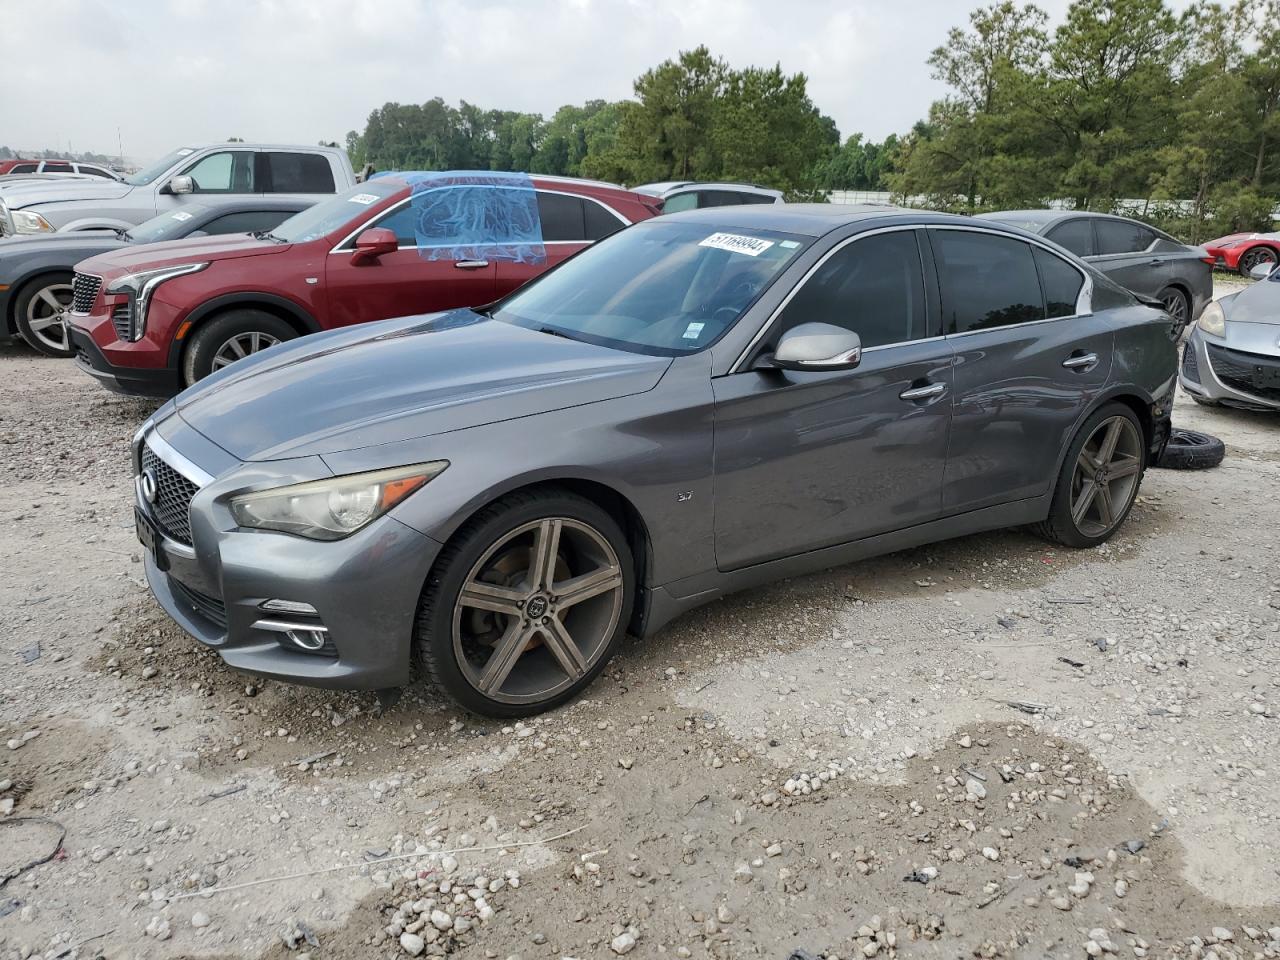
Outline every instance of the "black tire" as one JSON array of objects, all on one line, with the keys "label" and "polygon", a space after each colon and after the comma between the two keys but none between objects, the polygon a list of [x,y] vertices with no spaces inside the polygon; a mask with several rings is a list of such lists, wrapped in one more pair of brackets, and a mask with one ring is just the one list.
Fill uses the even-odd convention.
[{"label": "black tire", "polygon": [[1171,431],[1168,443],[1155,466],[1161,468],[1190,470],[1205,469],[1218,466],[1225,458],[1225,444],[1219,438],[1200,432],[1176,428]]},{"label": "black tire", "polygon": [[1191,319],[1191,305],[1189,297],[1179,288],[1172,286],[1168,286],[1160,291],[1156,297],[1165,304],[1166,312],[1177,322],[1179,334],[1189,326]]},{"label": "black tire", "polygon": [[258,309],[243,308],[226,311],[201,324],[189,343],[183,357],[182,370],[184,385],[189,386],[213,372],[215,368],[215,359],[226,344],[233,338],[256,335],[280,342],[290,340],[298,335],[292,326],[277,316]]},{"label": "black tire", "polygon": [[[69,358],[75,355],[64,327],[59,326],[61,337],[46,330],[38,331],[33,329],[28,315],[34,303],[38,310],[41,302],[37,299],[44,295],[57,296],[52,292],[56,288],[66,301],[64,307],[70,304],[70,289],[73,277],[72,272],[56,272],[42,275],[33,279],[23,286],[14,301],[16,327],[23,340],[34,350],[46,356],[61,358]],[[58,348],[57,342],[65,343],[64,347]]]},{"label": "black tire", "polygon": [[[1086,548],[1096,546],[1108,540],[1124,523],[1136,497],[1147,465],[1147,454],[1145,438],[1141,424],[1131,409],[1123,403],[1115,402],[1104,405],[1087,418],[1071,442],[1056,481],[1048,518],[1030,527],[1036,534],[1049,541],[1074,548]],[[1128,420],[1135,430],[1140,441],[1138,448],[1139,460],[1137,478],[1132,493],[1110,529],[1100,535],[1091,535],[1080,530],[1072,516],[1072,482],[1081,452],[1100,424],[1113,417],[1122,417]]]},{"label": "black tire", "polygon": [[[607,664],[625,634],[630,618],[636,590],[634,564],[629,544],[617,520],[595,503],[561,488],[549,487],[511,494],[482,509],[459,529],[439,555],[422,593],[416,620],[415,648],[431,683],[469,710],[486,716],[506,718],[529,716],[549,710],[573,698],[593,682]],[[455,603],[471,571],[491,547],[525,524],[552,517],[573,519],[590,526],[607,541],[620,562],[622,578],[621,610],[613,629],[601,645],[598,658],[579,680],[553,696],[536,702],[512,703],[490,698],[469,681],[458,661],[453,636]]]},{"label": "black tire", "polygon": [[1275,249],[1264,245],[1258,245],[1244,252],[1239,259],[1237,270],[1241,276],[1251,279],[1250,270],[1255,266],[1261,263],[1276,263],[1280,258]]}]

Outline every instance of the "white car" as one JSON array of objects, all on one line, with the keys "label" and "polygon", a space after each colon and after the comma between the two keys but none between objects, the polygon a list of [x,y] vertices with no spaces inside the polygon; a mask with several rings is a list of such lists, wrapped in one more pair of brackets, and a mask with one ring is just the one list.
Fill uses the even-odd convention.
[{"label": "white car", "polygon": [[635,192],[657,197],[663,200],[663,213],[672,213],[708,207],[783,203],[783,192],[751,184],[723,182],[669,181],[641,185],[630,188]]}]

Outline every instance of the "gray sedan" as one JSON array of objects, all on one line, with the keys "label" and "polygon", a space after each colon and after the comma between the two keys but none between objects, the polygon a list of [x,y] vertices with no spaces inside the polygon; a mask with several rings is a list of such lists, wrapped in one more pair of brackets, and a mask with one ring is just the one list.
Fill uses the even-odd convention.
[{"label": "gray sedan", "polygon": [[1184,349],[1179,374],[1180,384],[1194,400],[1204,405],[1224,405],[1257,410],[1280,410],[1280,271],[1271,273],[1272,263],[1254,267],[1254,274],[1260,281],[1239,292],[1225,296],[1210,304],[1202,314]]},{"label": "gray sedan", "polygon": [[236,669],[307,684],[387,690],[408,683],[415,652],[431,678],[470,710],[513,717],[546,709],[579,694],[600,672],[626,632],[648,637],[686,609],[772,580],[951,537],[1026,523],[1053,542],[1084,548],[1105,542],[1125,520],[1147,466],[1165,444],[1177,362],[1171,320],[1054,245],[988,221],[901,210],[823,205],[720,208],[658,217],[615,234],[490,307],[392,320],[305,337],[226,367],[167,403],[135,436],[136,521],[150,587],[168,614]]},{"label": "gray sedan", "polygon": [[1141,296],[1161,301],[1169,315],[1184,327],[1194,321],[1212,298],[1212,274],[1214,259],[1204,248],[1188,245],[1151,226],[1131,219],[1099,213],[1045,210],[1026,210],[982,214],[982,218],[1010,224],[1045,237],[1077,255],[1117,282]]}]

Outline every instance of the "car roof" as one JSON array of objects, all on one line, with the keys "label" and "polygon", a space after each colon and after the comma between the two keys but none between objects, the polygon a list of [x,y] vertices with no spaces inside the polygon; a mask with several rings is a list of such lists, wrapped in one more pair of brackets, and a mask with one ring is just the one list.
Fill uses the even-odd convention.
[{"label": "car roof", "polygon": [[402,186],[407,186],[406,178],[417,176],[436,176],[440,175],[457,176],[473,175],[479,177],[508,176],[526,176],[537,185],[553,188],[557,186],[574,187],[588,191],[631,195],[635,199],[635,192],[618,184],[605,181],[546,174],[485,170],[463,170],[443,171],[423,170],[402,170],[381,172],[364,183],[369,184],[390,181],[399,181]]},{"label": "car roof", "polygon": [[712,207],[663,215],[657,222],[701,222],[726,227],[769,230],[818,237],[844,226],[873,221],[908,221],[920,224],[962,224],[987,227],[992,226],[974,218],[876,203],[845,204],[829,203],[783,203]]},{"label": "car roof", "polygon": [[700,190],[707,189],[751,190],[772,195],[781,196],[781,191],[768,187],[748,182],[734,181],[696,181],[682,180],[650,183],[638,185],[629,188],[633,191],[656,196],[661,196],[674,191],[691,188]]}]

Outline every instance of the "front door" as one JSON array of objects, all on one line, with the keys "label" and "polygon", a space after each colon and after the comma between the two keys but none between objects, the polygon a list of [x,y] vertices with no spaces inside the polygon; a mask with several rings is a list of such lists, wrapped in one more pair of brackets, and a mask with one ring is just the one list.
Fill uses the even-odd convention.
[{"label": "front door", "polygon": [[[936,313],[927,297],[918,230],[904,229],[865,235],[839,244],[797,290],[740,371],[713,380],[715,403],[715,541],[718,566],[724,571],[930,521],[938,516],[951,415],[952,352],[945,339],[935,336]],[[782,332],[807,321],[830,323],[857,331],[865,349],[855,369],[817,373],[752,369],[753,360],[773,350]]]},{"label": "front door", "polygon": [[395,231],[400,244],[399,249],[370,262],[353,263],[354,237],[327,257],[326,290],[331,322],[337,326],[484,304],[495,299],[496,268],[494,262],[481,260],[425,259],[417,245],[411,202],[406,200],[401,205],[386,212],[363,228],[381,227]]}]

